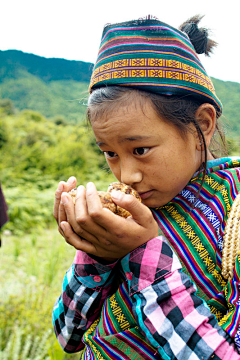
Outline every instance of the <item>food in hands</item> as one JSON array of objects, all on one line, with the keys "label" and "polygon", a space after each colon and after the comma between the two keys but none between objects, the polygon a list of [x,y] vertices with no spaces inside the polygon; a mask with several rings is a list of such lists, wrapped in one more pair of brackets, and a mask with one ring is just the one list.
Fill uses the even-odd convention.
[{"label": "food in hands", "polygon": [[[111,196],[111,193],[113,190],[120,191],[126,194],[132,195],[137,198],[140,202],[142,202],[141,198],[137,191],[135,190],[131,187],[123,183],[118,182],[114,182],[109,185],[107,192],[102,191],[98,191],[98,194],[100,198],[103,207],[108,209],[114,213],[122,217],[126,218],[129,216],[131,216],[130,212],[119,206],[114,203]],[[77,188],[73,189],[69,192],[73,200],[74,205],[75,203],[76,196],[77,192]]]}]

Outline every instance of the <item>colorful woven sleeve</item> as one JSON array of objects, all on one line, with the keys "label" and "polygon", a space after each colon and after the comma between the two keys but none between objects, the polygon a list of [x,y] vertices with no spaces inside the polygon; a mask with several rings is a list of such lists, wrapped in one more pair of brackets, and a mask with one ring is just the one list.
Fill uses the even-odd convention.
[{"label": "colorful woven sleeve", "polygon": [[196,288],[187,275],[181,271],[181,264],[164,237],[160,237],[153,239],[136,249],[121,260],[122,267],[128,281],[129,291],[133,306],[133,312],[139,327],[144,335],[151,345],[157,349],[163,360],[176,359],[182,360],[191,359],[201,360],[214,359],[240,359],[240,357],[231,337],[219,326],[217,320],[203,300],[196,296]]},{"label": "colorful woven sleeve", "polygon": [[100,314],[105,299],[112,293],[113,289],[112,283],[114,276],[114,268],[117,263],[106,265],[101,264],[83,252],[77,251],[73,264],[67,272],[64,278],[62,294],[57,300],[54,307],[52,318],[55,333],[60,344],[64,351],[71,353],[80,351],[83,347],[82,340],[81,340],[84,333],[91,325]]},{"label": "colorful woven sleeve", "polygon": [[219,325],[233,337],[240,351],[240,293],[240,254],[238,254],[233,271],[233,278],[228,281],[224,291],[225,296],[228,308],[226,315],[220,320]]}]

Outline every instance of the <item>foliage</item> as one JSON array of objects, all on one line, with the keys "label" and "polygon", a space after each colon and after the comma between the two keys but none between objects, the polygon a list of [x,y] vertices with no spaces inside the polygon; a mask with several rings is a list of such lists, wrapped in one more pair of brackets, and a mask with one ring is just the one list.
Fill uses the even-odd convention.
[{"label": "foliage", "polygon": [[[0,119],[0,150],[8,140],[8,135],[6,123],[2,121],[1,116]],[[0,110],[1,112],[1,107]]]},{"label": "foliage", "polygon": [[13,103],[10,99],[4,98],[5,99],[0,99],[0,107],[2,108],[2,112],[3,112],[7,115],[11,115],[15,113],[15,109]]},{"label": "foliage", "polygon": [[63,360],[70,359],[75,360],[79,359],[79,354],[68,355],[63,352],[55,337],[51,320],[51,316],[54,303],[61,290],[62,279],[66,270],[70,265],[74,256],[74,249],[66,244],[56,230],[46,230],[43,232],[34,232],[26,236],[13,236],[7,237],[3,235],[3,247],[1,248],[0,257],[1,266],[0,273],[1,280],[0,295],[0,360]]},{"label": "foliage", "polygon": [[46,355],[49,349],[48,340],[51,330],[45,332],[45,333],[42,337],[36,336],[34,338],[33,334],[29,333],[29,330],[27,326],[22,328],[16,324],[8,339],[6,346],[4,350],[0,351],[1,359],[4,360],[32,360],[30,359],[39,360],[51,360],[50,356]]},{"label": "foliage", "polygon": [[55,191],[60,180],[66,180],[73,174],[83,186],[89,181],[94,181],[98,189],[106,190],[108,183],[114,180],[113,176],[104,169],[105,163],[104,156],[100,155],[94,142],[92,132],[85,126],[70,125],[51,122],[38,112],[25,110],[17,114],[8,116],[3,113],[0,117],[0,136],[1,158],[0,168],[2,185],[9,209],[8,212],[10,220],[5,227],[14,233],[25,232],[35,229],[42,229],[50,226],[53,221],[52,211]]},{"label": "foliage", "polygon": [[[37,231],[44,228],[48,228],[52,224],[53,220],[52,216],[53,202],[54,191],[53,188],[41,190],[32,186],[26,189],[21,186],[17,186],[19,187],[7,188],[5,189],[4,193],[7,200],[9,211],[8,209],[9,221],[7,224],[6,228],[10,230],[14,233],[19,234],[29,231],[30,229],[34,229]],[[54,186],[57,187],[57,184]]]},{"label": "foliage", "polygon": [[223,121],[225,133],[228,138],[235,138],[239,137],[240,115],[240,105],[239,101],[240,95],[240,84],[228,81],[225,82],[217,79],[212,78],[213,82],[217,95],[220,99],[223,105]]},{"label": "foliage", "polygon": [[27,110],[14,114],[8,114],[0,107],[1,160],[0,164],[1,180],[4,193],[8,206],[9,222],[4,226],[4,230],[10,230],[11,237],[3,236],[3,246],[0,250],[0,276],[1,280],[0,295],[0,360],[79,360],[79,354],[65,354],[60,347],[53,333],[51,318],[53,305],[60,291],[63,276],[66,270],[70,265],[74,256],[74,249],[64,243],[56,230],[52,231],[53,219],[52,213],[55,189],[60,180],[65,180],[72,175],[76,176],[79,182],[85,185],[89,180],[94,181],[99,189],[105,190],[108,183],[115,179],[103,168],[104,158],[99,154],[91,132],[86,126],[70,125],[61,121],[49,121],[39,112]]},{"label": "foliage", "polygon": [[39,112],[48,117],[54,117],[57,115],[62,115],[67,119],[68,123],[74,123],[74,124],[83,122],[86,109],[86,101],[88,84],[83,82],[79,82],[72,80],[67,80],[51,81],[47,83],[38,77],[28,73],[24,70],[20,70],[17,78],[7,78],[0,85],[2,98],[10,98],[13,102],[15,107],[20,110],[27,109],[32,109]]}]

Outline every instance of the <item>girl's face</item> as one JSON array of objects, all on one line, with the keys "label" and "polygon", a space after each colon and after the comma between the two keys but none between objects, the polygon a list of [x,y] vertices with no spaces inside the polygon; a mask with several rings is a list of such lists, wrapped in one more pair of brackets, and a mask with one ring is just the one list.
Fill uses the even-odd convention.
[{"label": "girl's face", "polygon": [[201,164],[201,152],[196,149],[200,139],[191,132],[187,132],[184,137],[180,134],[178,129],[170,123],[166,122],[158,116],[151,105],[150,101],[146,100],[146,102],[142,108],[136,100],[125,106],[117,107],[116,112],[112,111],[105,114],[91,121],[97,144],[104,153],[111,170],[117,179],[122,182],[131,186],[138,191],[144,204],[149,207],[158,207],[167,203],[172,199],[184,188]]}]

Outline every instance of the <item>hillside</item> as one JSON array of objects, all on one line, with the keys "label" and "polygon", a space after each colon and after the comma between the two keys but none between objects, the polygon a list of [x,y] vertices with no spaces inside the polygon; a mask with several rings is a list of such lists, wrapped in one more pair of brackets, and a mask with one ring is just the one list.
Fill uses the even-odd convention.
[{"label": "hillside", "polygon": [[233,82],[227,81],[226,82],[216,79],[212,78],[215,88],[217,94],[221,101],[223,105],[223,117],[222,121],[224,122],[225,127],[226,135],[236,138],[236,137],[240,138],[240,83]]},{"label": "hillside", "polygon": [[90,77],[92,72],[93,64],[80,61],[72,61],[63,59],[53,58],[46,58],[16,50],[0,51],[0,83],[7,79],[11,78],[17,79],[21,70],[28,72],[28,73],[36,76],[46,82],[60,80],[70,80],[84,82],[89,82]]},{"label": "hillside", "polygon": [[[29,109],[40,112],[45,116],[49,118],[56,117],[61,117],[65,118],[66,122],[74,124],[82,122],[84,118],[86,109],[86,102],[88,95],[88,85],[92,70],[94,64],[77,61],[71,61],[63,59],[49,59],[15,50],[9,50],[0,52],[0,94],[3,99],[8,98],[12,100],[16,108],[20,110]],[[233,82],[226,82],[212,78],[218,96],[222,101],[224,110],[222,120],[226,129],[228,137],[234,138],[238,138],[240,133],[240,84]]]},{"label": "hillside", "polygon": [[12,50],[0,51],[0,92],[1,98],[7,98],[11,99],[18,110],[31,109],[40,112],[47,117],[63,117],[67,122],[72,124],[81,122],[85,115],[86,107],[85,105],[88,94],[88,85],[93,65],[79,61],[72,61],[61,59],[49,59],[31,54],[27,54],[20,51]]},{"label": "hillside", "polygon": [[72,80],[62,80],[46,82],[34,75],[30,74],[24,70],[22,70],[18,78],[6,79],[0,85],[1,97],[11,99],[15,107],[19,110],[28,109],[38,111],[48,118],[61,116],[61,117],[65,118],[66,122],[75,124],[81,122],[84,116],[86,109],[85,105],[88,94],[88,84],[85,82],[79,82]]}]

